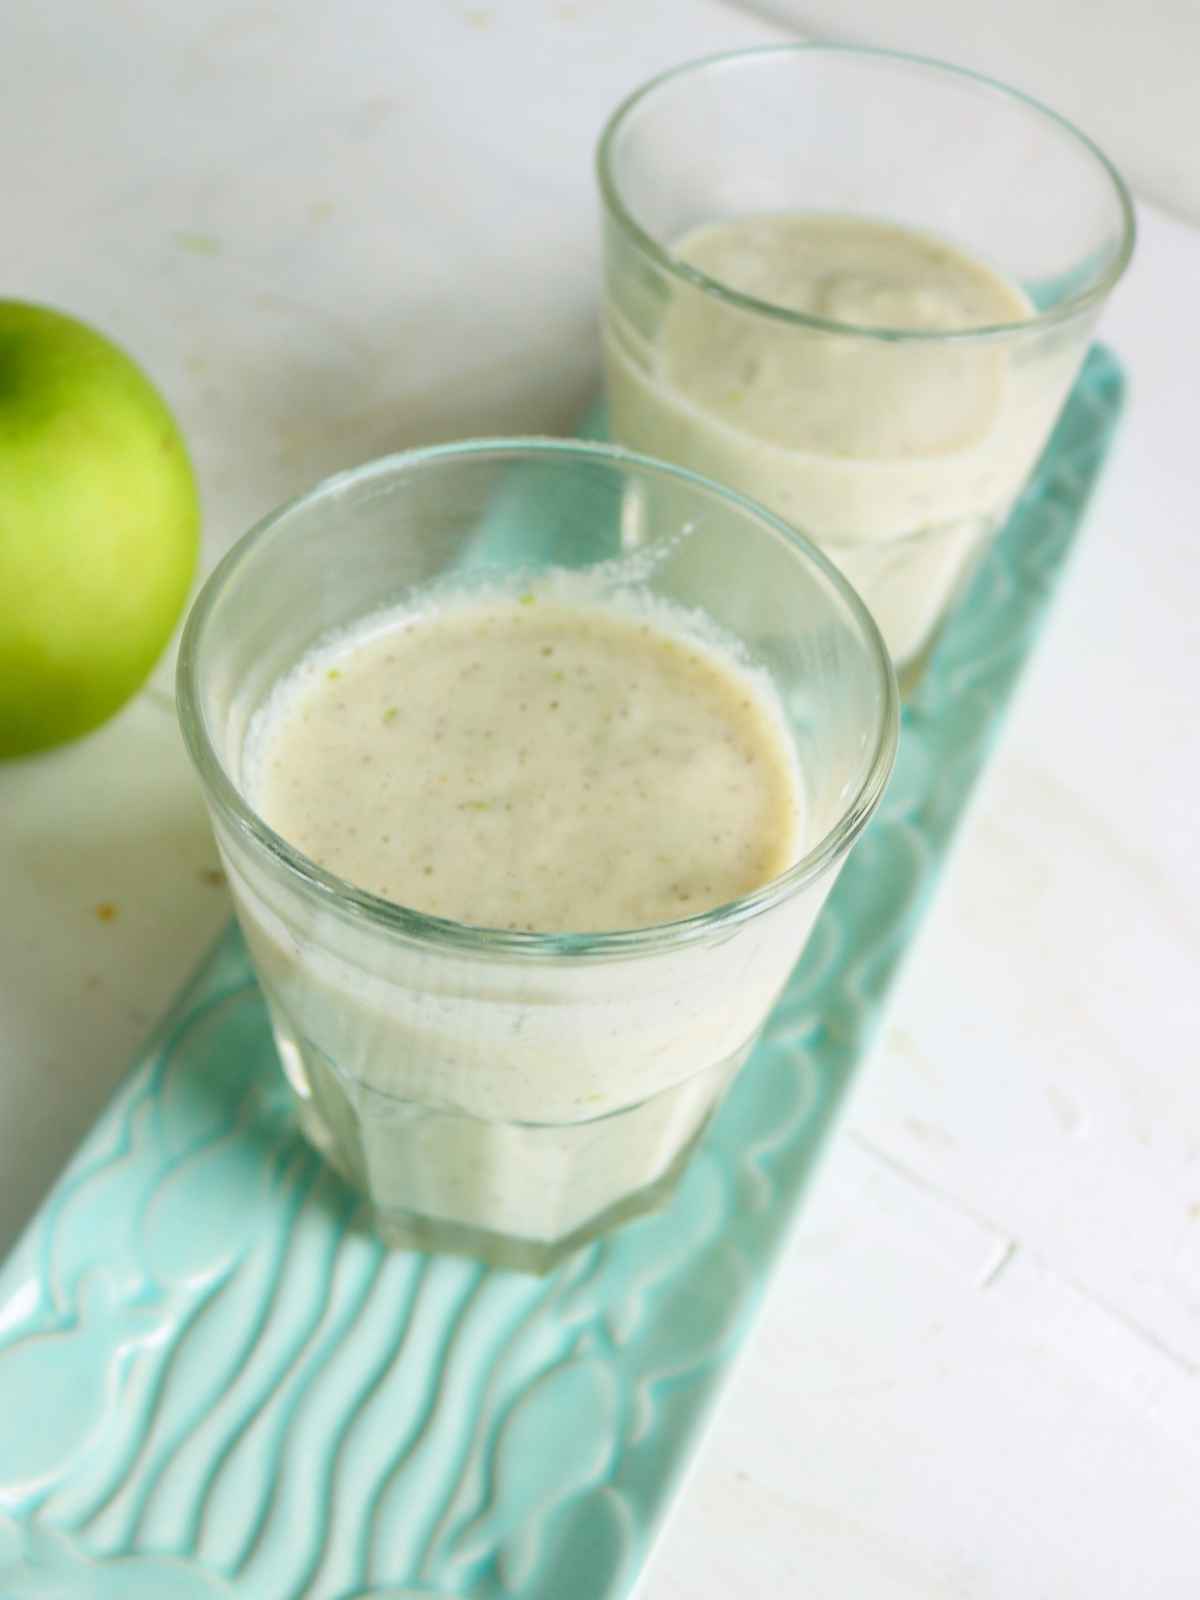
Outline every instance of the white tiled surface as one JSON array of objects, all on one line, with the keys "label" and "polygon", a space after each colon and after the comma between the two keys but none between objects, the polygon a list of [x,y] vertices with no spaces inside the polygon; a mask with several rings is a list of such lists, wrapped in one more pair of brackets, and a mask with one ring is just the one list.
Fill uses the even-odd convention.
[{"label": "white tiled surface", "polygon": [[752,14],[800,28],[815,36],[936,56],[1018,85],[1075,121],[1103,146],[1143,195],[1200,224],[1200,99],[1195,90],[1200,59],[1200,7],[1190,0],[1004,0],[1003,4],[963,4],[961,0],[858,0],[730,0]]},{"label": "white tiled surface", "polygon": [[[1193,399],[1200,362],[1200,233],[1144,207],[1139,255],[1103,329],[1132,372],[1131,407],[1085,537],[955,858],[900,984],[889,1022],[778,1277],[768,1310],[642,1589],[645,1600],[801,1595],[842,1600],[1192,1600],[1200,1591],[1200,765],[1195,685],[1200,662],[1200,460]],[[405,443],[486,431],[565,430],[596,383],[596,234],[589,159],[595,131],[616,98],[661,65],[774,33],[721,0],[514,0],[490,6],[363,0],[155,5],[146,0],[20,1],[0,12],[0,191],[5,197],[0,293],[47,299],[100,324],[134,349],[171,396],[194,446],[206,503],[208,561],[271,504],[328,470]],[[86,742],[0,770],[0,1249],[11,1238],[102,1103],[149,1025],[227,915],[203,818],[162,689]]]}]

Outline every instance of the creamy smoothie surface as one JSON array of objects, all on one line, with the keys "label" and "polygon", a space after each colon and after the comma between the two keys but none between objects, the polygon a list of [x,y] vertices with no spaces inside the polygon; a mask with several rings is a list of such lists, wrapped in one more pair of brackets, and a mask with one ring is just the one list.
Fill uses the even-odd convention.
[{"label": "creamy smoothie surface", "polygon": [[[667,302],[610,298],[605,323],[613,436],[628,446],[716,478],[763,502],[823,546],[866,600],[898,665],[915,658],[1027,477],[1053,421],[1082,354],[1075,340],[1029,347],[1020,337],[938,338],[1029,321],[1034,308],[1023,290],[987,265],[933,235],[870,218],[797,213],[747,215],[698,227],[673,244],[673,254],[725,288],[763,304],[757,310],[703,287],[677,281]],[[763,307],[801,313],[831,325],[788,321]]]},{"label": "creamy smoothie surface", "polygon": [[[822,334],[803,342],[779,338],[779,327],[760,317],[714,323],[702,304],[686,299],[667,320],[661,347],[661,372],[696,404],[765,441],[847,458],[902,458],[958,450],[976,442],[995,421],[1002,372],[993,352],[965,351],[961,359],[949,358],[944,346],[923,363],[919,348],[905,346],[903,359],[878,361],[879,349]],[[1031,313],[1027,296],[984,264],[930,235],[896,225],[849,216],[783,215],[754,216],[702,227],[680,240],[675,253],[720,283],[772,306],[856,328],[941,334],[1022,321]]]},{"label": "creamy smoothie surface", "polygon": [[546,932],[630,929],[683,918],[740,897],[784,872],[800,854],[801,797],[793,750],[768,683],[720,647],[675,629],[665,608],[627,614],[611,607],[567,604],[532,595],[375,619],[309,655],[278,687],[254,725],[248,763],[249,797],[271,827],[314,861],[362,889],[423,912],[489,928]]}]

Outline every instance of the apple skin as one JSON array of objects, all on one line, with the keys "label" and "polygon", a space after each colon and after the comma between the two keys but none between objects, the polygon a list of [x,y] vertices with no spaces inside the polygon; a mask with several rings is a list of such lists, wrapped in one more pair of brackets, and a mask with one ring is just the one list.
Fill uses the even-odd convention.
[{"label": "apple skin", "polygon": [[162,652],[183,609],[196,566],[200,517],[195,479],[180,432],[162,397],[134,362],[101,334],[67,315],[39,305],[0,299],[0,758],[23,754],[79,736],[106,720],[141,687]]}]

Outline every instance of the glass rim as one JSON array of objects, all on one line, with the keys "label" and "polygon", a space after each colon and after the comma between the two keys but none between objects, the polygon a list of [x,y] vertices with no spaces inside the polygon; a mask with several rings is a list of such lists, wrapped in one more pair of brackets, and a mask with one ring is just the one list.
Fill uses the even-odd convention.
[{"label": "glass rim", "polygon": [[[539,437],[497,437],[447,443],[390,454],[330,476],[271,511],[238,539],[205,580],[189,611],[180,644],[176,673],[176,698],[181,731],[208,800],[236,830],[273,858],[291,878],[332,909],[384,932],[469,953],[531,958],[629,956],[683,947],[744,923],[786,900],[825,871],[848,850],[874,812],[892,771],[899,734],[899,702],[895,673],[877,625],[861,598],[833,563],[808,539],[758,503],[713,480],[612,444]],[[752,516],[826,579],[848,610],[877,679],[879,711],[874,745],[864,763],[863,776],[832,827],[787,870],[750,893],[688,917],[640,928],[595,932],[534,932],[493,928],[435,916],[378,896],[321,867],[269,826],[238,790],[216,748],[203,709],[201,682],[206,635],[215,608],[246,562],[293,514],[368,483],[441,461],[481,459],[490,455],[599,462],[611,468],[630,468],[687,484]]]},{"label": "glass rim", "polygon": [[[929,56],[871,46],[814,42],[799,42],[715,52],[669,68],[640,85],[618,104],[601,132],[595,155],[596,176],[604,206],[637,246],[667,273],[741,310],[767,316],[786,325],[892,343],[967,343],[999,340],[1068,320],[1107,296],[1126,271],[1136,241],[1136,215],[1131,194],[1121,174],[1100,146],[1065,116],[1029,94],[988,75]],[[740,292],[666,250],[636,221],[624,203],[611,165],[615,141],[629,117],[651,95],[684,77],[745,65],[757,59],[819,55],[880,60],[924,68],[977,85],[995,96],[1021,104],[1059,127],[1098,163],[1111,182],[1122,220],[1121,246],[1112,263],[1097,281],[1060,303],[1022,319],[957,330],[908,329],[844,322],[792,309]]]}]

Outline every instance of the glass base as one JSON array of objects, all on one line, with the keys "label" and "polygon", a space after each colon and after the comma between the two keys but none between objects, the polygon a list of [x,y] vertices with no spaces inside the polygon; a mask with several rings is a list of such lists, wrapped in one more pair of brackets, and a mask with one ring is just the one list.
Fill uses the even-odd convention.
[{"label": "glass base", "polygon": [[325,1053],[291,1025],[281,1005],[268,992],[276,1043],[303,1133],[330,1165],[368,1201],[373,1228],[389,1246],[469,1256],[496,1266],[542,1275],[601,1234],[664,1205],[730,1083],[750,1053],[755,1035],[729,1056],[632,1105],[573,1123],[540,1124],[490,1121],[449,1108],[403,1101],[346,1078]]},{"label": "glass base", "polygon": [[665,1173],[652,1183],[622,1198],[566,1237],[548,1241],[519,1237],[405,1212],[374,1212],[373,1223],[382,1241],[390,1247],[470,1257],[494,1267],[542,1276],[547,1274],[572,1255],[614,1229],[667,1207],[703,1130],[699,1132]]}]

